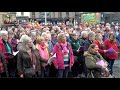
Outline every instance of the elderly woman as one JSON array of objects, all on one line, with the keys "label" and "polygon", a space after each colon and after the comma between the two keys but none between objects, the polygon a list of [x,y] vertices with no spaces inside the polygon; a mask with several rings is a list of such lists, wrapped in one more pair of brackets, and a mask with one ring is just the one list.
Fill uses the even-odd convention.
[{"label": "elderly woman", "polygon": [[[40,56],[44,59],[46,60],[46,63],[48,61],[50,57],[50,53],[48,45],[45,43],[45,41],[44,37],[38,37],[36,41],[37,41],[36,47],[39,51]],[[44,63],[40,63],[42,64],[41,73],[42,77],[49,77],[50,66]]]},{"label": "elderly woman", "polygon": [[73,53],[75,57],[74,60],[76,61],[73,66],[72,69],[72,73],[74,77],[81,76],[83,71],[84,74],[85,72],[84,73],[84,68],[83,55],[83,50],[78,49],[82,46],[80,45],[82,45],[80,39],[78,38],[78,34],[74,33],[72,35],[71,43],[70,41],[72,47]]},{"label": "elderly woman", "polygon": [[66,41],[66,37],[64,33],[60,33],[58,36],[58,41],[54,47],[53,52],[53,56],[56,52],[56,57],[53,62],[55,67],[57,70],[57,77],[59,78],[66,77],[64,78],[68,77],[68,72],[71,71],[71,67],[73,66],[74,62],[74,57],[71,45]]},{"label": "elderly woman", "polygon": [[34,46],[32,40],[29,36],[25,35],[24,34],[21,38],[22,43],[22,47],[19,52],[17,56],[17,66],[18,74],[21,78],[26,77],[40,77],[41,73],[40,61],[41,57],[39,56],[39,52],[38,51]]},{"label": "elderly woman", "polygon": [[109,48],[113,48],[115,51],[115,53],[110,53],[112,54],[107,53],[106,52],[105,57],[109,64],[110,73],[112,74],[113,72],[113,66],[114,62],[118,57],[118,45],[116,41],[116,38],[114,33],[109,33],[108,38],[108,39],[104,41],[104,45],[105,45],[107,51]]},{"label": "elderly woman", "polygon": [[41,36],[45,38],[45,43],[49,46],[49,50],[52,55],[53,49],[53,45],[50,38],[49,39],[50,34],[48,34],[45,32],[43,32]]},{"label": "elderly woman", "polygon": [[9,42],[12,47],[13,51],[16,52],[17,50],[18,41],[15,37],[14,39],[14,34],[13,30],[9,30],[8,33],[8,38]]},{"label": "elderly woman", "polygon": [[32,40],[34,45],[36,45],[36,42],[37,34],[36,30],[31,30],[30,32],[30,36]]},{"label": "elderly woman", "polygon": [[80,35],[81,38],[80,39],[82,46],[84,46],[85,40],[86,40],[88,36],[88,32],[86,31],[82,31]]},{"label": "elderly woman", "polygon": [[88,39],[86,41],[85,39],[84,46],[84,51],[87,51],[89,47],[93,42],[95,39],[95,33],[94,32],[90,32],[88,35]]},{"label": "elderly woman", "polygon": [[52,38],[51,43],[52,41],[53,47],[57,42],[57,34],[55,33],[53,33],[51,34]]},{"label": "elderly woman", "polygon": [[[95,44],[91,44],[88,49],[88,51],[84,53],[85,58],[85,62],[86,66],[89,70],[94,70],[93,74],[95,78],[101,78],[105,76],[106,74],[107,78],[109,76],[109,72],[107,68],[108,64],[107,61],[105,61],[103,57],[102,57],[98,51],[99,49],[97,45]],[[102,59],[105,64],[102,66],[99,64],[96,63],[99,61],[101,61]]]},{"label": "elderly woman", "polygon": [[0,39],[0,50],[4,53],[8,52],[12,54],[12,48],[9,42],[8,41],[8,32],[4,30],[5,31],[1,31],[2,39],[1,41]]},{"label": "elderly woman", "polygon": [[15,77],[15,74],[16,70],[15,72],[16,69],[14,57],[12,54],[13,54],[12,46],[10,44],[8,40],[8,32],[4,30],[2,32],[1,30],[2,40],[0,40],[0,49],[4,55],[5,58],[7,62],[6,61],[7,65],[8,71],[10,77]]}]

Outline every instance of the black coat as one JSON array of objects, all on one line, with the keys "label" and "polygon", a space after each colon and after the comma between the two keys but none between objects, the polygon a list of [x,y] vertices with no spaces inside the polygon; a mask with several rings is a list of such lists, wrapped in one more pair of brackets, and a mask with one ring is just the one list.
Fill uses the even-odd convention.
[{"label": "black coat", "polygon": [[[23,74],[24,76],[24,68],[29,68],[33,67],[32,61],[28,53],[24,51],[20,50],[17,56],[17,67],[18,73],[19,75]],[[41,58],[37,49],[33,50],[32,49],[32,53],[35,55],[37,60],[36,59],[37,63],[36,61],[37,68],[36,73],[38,73],[39,77],[41,74],[41,70],[40,61],[42,61],[46,63],[44,59]]]}]

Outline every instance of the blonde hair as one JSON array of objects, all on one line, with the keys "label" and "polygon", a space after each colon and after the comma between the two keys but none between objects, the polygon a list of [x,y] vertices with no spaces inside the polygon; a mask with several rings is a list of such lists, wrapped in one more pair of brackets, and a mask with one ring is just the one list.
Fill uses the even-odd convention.
[{"label": "blonde hair", "polygon": [[45,38],[41,36],[36,39],[36,43],[40,43],[41,41],[45,41]]},{"label": "blonde hair", "polygon": [[103,36],[99,33],[98,32],[95,36],[95,40],[99,41],[102,45],[103,43],[102,38],[100,38],[100,35]]},{"label": "blonde hair", "polygon": [[59,33],[57,38],[59,43],[60,42],[62,41],[62,37],[67,35],[64,34],[66,33]]}]

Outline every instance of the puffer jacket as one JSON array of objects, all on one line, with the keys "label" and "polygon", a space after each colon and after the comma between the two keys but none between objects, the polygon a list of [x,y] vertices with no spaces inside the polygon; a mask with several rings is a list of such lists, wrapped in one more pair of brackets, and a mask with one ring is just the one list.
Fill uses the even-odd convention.
[{"label": "puffer jacket", "polygon": [[[87,51],[84,53],[85,58],[85,62],[86,66],[89,70],[96,70],[94,71],[95,73],[94,72],[95,77],[102,77],[101,73],[102,69],[102,66],[95,64],[99,61],[102,60],[106,63],[108,64],[107,61],[103,60],[105,59],[99,54],[101,53],[98,53],[95,55],[92,54]],[[99,59],[98,61],[95,57],[99,58]]]}]

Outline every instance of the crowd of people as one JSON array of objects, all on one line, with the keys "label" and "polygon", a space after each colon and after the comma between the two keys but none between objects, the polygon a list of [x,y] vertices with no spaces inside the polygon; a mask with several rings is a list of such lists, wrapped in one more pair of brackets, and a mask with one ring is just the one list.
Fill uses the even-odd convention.
[{"label": "crowd of people", "polygon": [[[35,77],[46,78],[50,77],[63,78],[76,78],[74,77],[81,78],[89,78],[88,74],[92,72],[94,78],[108,78],[108,77],[113,75],[114,70],[113,69],[114,61],[118,59],[119,50],[120,42],[120,33],[119,29],[120,27],[118,23],[110,23],[112,24],[106,23],[102,23],[94,25],[88,25],[80,24],[74,25],[72,24],[59,22],[55,25],[51,24],[44,25],[46,24],[42,23],[39,26],[39,28],[32,25],[31,26],[27,24],[26,25],[10,26],[5,28],[1,28],[0,33],[0,77],[17,77],[22,78]],[[106,64],[104,65],[98,65],[97,62],[102,60]],[[111,48],[116,52],[112,53],[107,53],[110,48]],[[56,54],[56,56],[51,62],[47,62],[51,59],[51,57]]]}]

